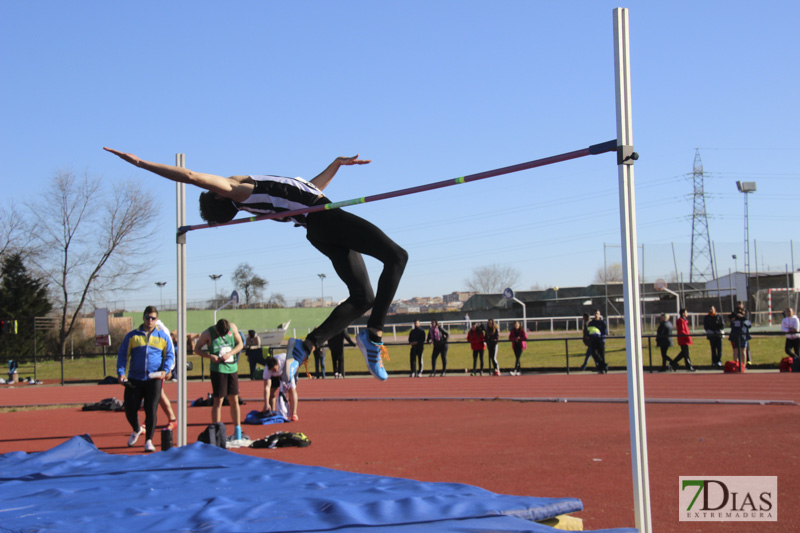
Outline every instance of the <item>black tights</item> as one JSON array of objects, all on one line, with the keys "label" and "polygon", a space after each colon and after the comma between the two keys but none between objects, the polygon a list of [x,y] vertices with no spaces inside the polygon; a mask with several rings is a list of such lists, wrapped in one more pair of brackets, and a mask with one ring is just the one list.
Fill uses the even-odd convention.
[{"label": "black tights", "polygon": [[329,346],[330,350],[334,373],[344,376],[344,350],[337,348],[332,348]]},{"label": "black tights", "polygon": [[418,345],[413,345],[410,349],[410,370],[412,374],[422,373],[423,369],[423,357],[424,345],[416,344]]},{"label": "black tights", "polygon": [[[372,312],[366,326],[382,331],[384,322],[408,259],[407,252],[391,240],[378,228],[370,222],[340,209],[309,213],[307,220],[307,238],[312,245],[329,258],[338,276],[349,289],[349,297],[335,308],[328,318],[309,335],[308,339],[318,346],[345,328],[371,308]],[[376,294],[372,289],[362,254],[376,258],[383,263],[383,270],[378,281]]]},{"label": "black tights", "polygon": [[660,350],[661,350],[662,364],[662,369],[666,369],[669,366],[673,366],[674,362],[667,354],[668,350],[669,350],[670,346],[661,345]]},{"label": "black tights", "polygon": [[473,350],[473,372],[476,372],[478,358],[480,358],[480,371],[482,372],[484,368],[484,350]]},{"label": "black tights", "polygon": [[497,358],[497,343],[488,342],[486,343],[487,349],[487,353],[489,361],[489,365],[492,371],[499,370],[499,364]]},{"label": "black tights", "polygon": [[436,371],[436,365],[438,356],[441,354],[442,362],[442,374],[446,373],[447,367],[447,358],[448,344],[438,345],[434,342],[433,349],[431,358],[432,366],[431,371],[434,375]]},{"label": "black tights", "polygon": [[144,401],[146,440],[152,440],[154,434],[157,421],[157,412],[159,401],[161,396],[162,380],[158,379],[143,380],[143,381],[130,379],[125,387],[124,395],[125,411],[126,417],[134,432],[139,430],[140,427],[138,415],[138,411],[143,399]]},{"label": "black tights", "polygon": [[521,364],[520,360],[522,353],[523,349],[520,343],[512,343],[512,346],[515,357],[515,364],[514,369],[517,373],[521,371]]},{"label": "black tights", "polygon": [[684,363],[687,369],[692,367],[692,363],[689,356],[689,349],[688,345],[681,345],[679,355],[673,359],[673,364],[676,365],[682,359],[684,359]]}]

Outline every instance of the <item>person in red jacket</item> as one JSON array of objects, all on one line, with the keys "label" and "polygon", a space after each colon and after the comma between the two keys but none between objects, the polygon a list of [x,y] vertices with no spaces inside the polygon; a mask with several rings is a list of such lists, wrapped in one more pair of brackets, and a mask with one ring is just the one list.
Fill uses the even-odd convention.
[{"label": "person in red jacket", "polygon": [[478,356],[480,359],[480,371],[479,375],[483,375],[484,364],[485,332],[483,326],[477,323],[473,323],[469,332],[468,331],[467,339],[470,343],[473,353],[473,368],[471,374],[473,376],[478,375],[477,366]]},{"label": "person in red jacket", "polygon": [[519,321],[515,321],[514,325],[509,334],[509,339],[512,343],[512,347],[515,357],[515,368],[509,373],[512,375],[521,375],[521,367],[520,360],[522,352],[527,346],[527,336],[524,326],[523,328]]},{"label": "person in red jacket", "polygon": [[684,359],[686,369],[691,372],[695,372],[695,368],[692,365],[689,355],[689,346],[693,344],[689,329],[688,316],[688,311],[683,307],[680,311],[680,317],[676,321],[676,334],[680,351],[679,355],[673,360],[672,364],[675,369],[677,369],[677,364],[680,359]]}]

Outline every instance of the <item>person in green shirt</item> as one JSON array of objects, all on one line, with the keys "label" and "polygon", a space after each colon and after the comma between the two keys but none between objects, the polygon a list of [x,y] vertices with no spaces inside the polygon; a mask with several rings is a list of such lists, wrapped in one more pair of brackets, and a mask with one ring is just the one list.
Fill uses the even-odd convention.
[{"label": "person in green shirt", "polygon": [[225,319],[220,319],[214,326],[210,327],[201,334],[195,346],[195,354],[210,359],[210,376],[213,392],[212,423],[220,422],[221,416],[221,408],[223,400],[227,395],[230,404],[231,414],[235,428],[234,438],[238,441],[242,437],[240,408],[238,398],[238,356],[243,349],[243,342],[237,326]]}]

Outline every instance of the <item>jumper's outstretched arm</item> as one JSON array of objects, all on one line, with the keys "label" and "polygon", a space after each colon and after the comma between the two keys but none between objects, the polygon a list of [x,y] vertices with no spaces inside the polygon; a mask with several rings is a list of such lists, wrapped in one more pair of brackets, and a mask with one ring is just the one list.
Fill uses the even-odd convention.
[{"label": "jumper's outstretched arm", "polygon": [[226,177],[210,174],[197,172],[181,167],[146,161],[133,154],[123,152],[110,148],[104,147],[105,150],[119,157],[129,163],[175,182],[191,184],[237,201],[241,201],[247,199],[253,191],[253,183],[244,183],[248,176],[238,176]]}]

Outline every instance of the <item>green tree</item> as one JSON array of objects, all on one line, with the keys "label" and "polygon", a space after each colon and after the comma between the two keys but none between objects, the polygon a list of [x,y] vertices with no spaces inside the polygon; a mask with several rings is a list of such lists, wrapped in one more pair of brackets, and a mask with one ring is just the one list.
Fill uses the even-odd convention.
[{"label": "green tree", "polygon": [[44,316],[53,308],[48,297],[46,283],[30,274],[24,264],[21,253],[15,252],[6,255],[3,259],[0,268],[0,318],[17,320],[17,335],[0,335],[0,354],[9,357],[17,357],[33,354],[33,348],[32,342],[34,329],[34,318]]},{"label": "green tree", "polygon": [[244,301],[245,305],[259,301],[263,296],[263,290],[268,286],[268,281],[262,278],[254,272],[251,266],[246,263],[241,263],[235,270],[232,277],[235,287],[241,289],[244,293]]}]

